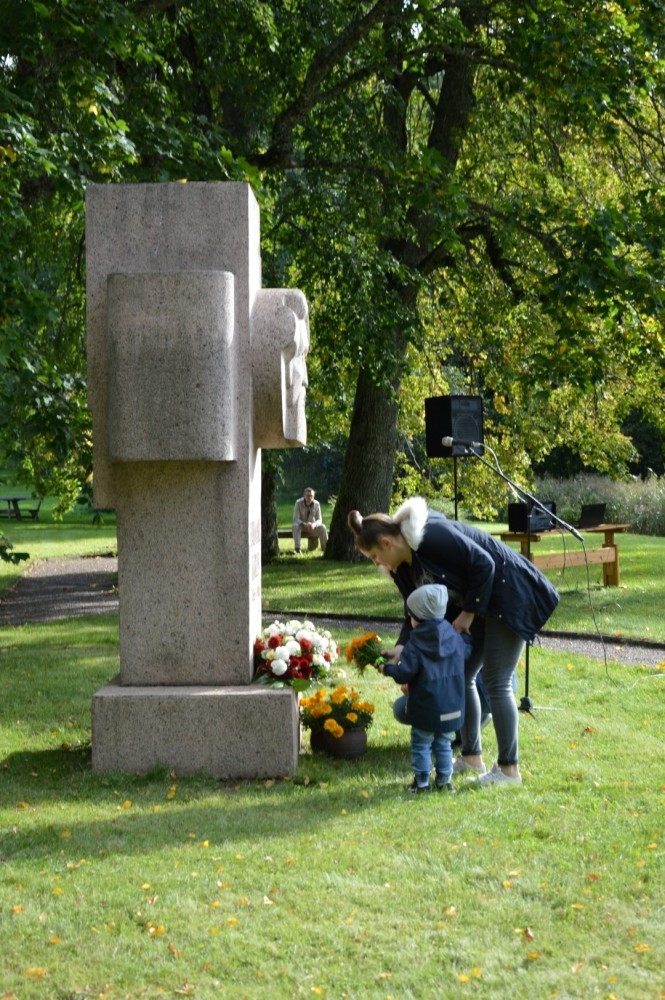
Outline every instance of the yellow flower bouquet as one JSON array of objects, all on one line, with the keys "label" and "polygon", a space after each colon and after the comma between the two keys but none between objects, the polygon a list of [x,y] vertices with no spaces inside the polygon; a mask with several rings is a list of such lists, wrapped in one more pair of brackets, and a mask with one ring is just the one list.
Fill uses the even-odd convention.
[{"label": "yellow flower bouquet", "polygon": [[312,733],[325,732],[336,738],[342,737],[346,732],[369,729],[373,722],[375,708],[373,704],[362,699],[360,693],[354,688],[341,685],[332,690],[319,689],[311,697],[300,697],[300,716],[303,727],[310,729]]}]

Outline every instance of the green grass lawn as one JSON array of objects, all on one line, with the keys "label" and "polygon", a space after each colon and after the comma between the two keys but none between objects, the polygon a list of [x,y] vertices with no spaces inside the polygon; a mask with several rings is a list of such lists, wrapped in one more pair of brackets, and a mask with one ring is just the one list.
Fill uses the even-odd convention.
[{"label": "green grass lawn", "polygon": [[[665,552],[665,538],[629,534],[617,535],[620,551],[621,585],[615,589],[602,587],[602,567],[596,564],[549,571],[548,575],[561,594],[561,601],[547,628],[592,635],[599,630],[605,635],[665,642],[665,574],[662,569]],[[280,559],[263,568],[263,608],[267,616],[276,611],[362,615],[378,619],[399,617],[403,612],[397,589],[370,564],[339,564],[323,560],[319,550],[294,558],[292,540],[282,539]],[[13,544],[15,551],[27,551],[32,559],[115,551],[116,543],[114,515],[107,516],[104,524],[95,527],[90,513],[74,513],[66,516],[63,522],[55,523],[49,518],[48,501],[39,522],[4,522],[0,528]],[[25,563],[15,566],[0,561],[0,590],[9,585],[25,568]],[[573,540],[553,537],[539,544],[538,552],[558,551],[565,544],[569,550],[580,546]],[[288,526],[290,511],[283,504],[280,508],[280,526]],[[585,534],[585,541],[589,549],[599,544],[598,536]],[[506,525],[490,525],[487,530],[499,533]],[[329,523],[329,511],[323,514]]]},{"label": "green grass lawn", "polygon": [[[619,587],[604,587],[602,583],[602,566],[594,564],[547,571],[548,576],[562,595],[560,603],[546,628],[591,635],[599,631],[606,635],[665,643],[665,573],[661,570],[665,552],[665,538],[627,534],[617,536],[619,543],[621,581]],[[319,613],[362,615],[389,618],[402,615],[402,605],[395,586],[368,563],[351,565],[329,562],[321,558],[320,552],[307,553],[298,558],[292,556],[292,542],[281,540],[282,558],[263,568],[263,598],[266,614],[272,609]],[[555,538],[543,546],[543,552],[553,551],[563,543]],[[598,545],[598,536],[585,535],[589,548]],[[502,525],[492,525],[487,529],[499,533]]]},{"label": "green grass lawn", "polygon": [[[665,754],[665,668],[642,669],[534,649],[529,660],[534,714],[520,717],[522,788],[480,790],[457,778],[458,795],[409,798],[403,790],[410,777],[407,730],[391,719],[397,686],[380,676],[349,677],[377,707],[366,756],[353,762],[310,755],[306,738],[295,776],[260,782],[219,782],[156,771],[148,776],[92,774],[89,763],[91,695],[119,671],[117,616],[103,616],[32,627],[0,629],[0,923],[1,933],[0,998],[18,1000],[184,996],[386,998],[598,998],[602,1000],[663,1000],[665,931]],[[280,610],[393,617],[402,611],[395,587],[370,565],[338,566],[312,554],[296,560],[286,549],[281,560],[264,568],[263,596],[266,619]],[[603,630],[663,639],[663,539],[621,537],[622,587],[612,591],[599,587],[600,567],[592,567],[591,599]],[[94,528],[89,515],[64,522],[10,525],[7,534],[34,558],[113,550],[113,523]],[[592,620],[584,573],[552,574],[563,595],[553,623],[590,633]],[[484,733],[487,763],[492,761],[496,743],[490,726]],[[344,647],[354,633],[340,628],[335,637]]]},{"label": "green grass lawn", "polygon": [[[398,687],[377,674],[354,680],[377,707],[366,756],[355,761],[335,761],[309,752],[306,740],[294,778],[234,783],[156,771],[149,776],[93,774],[89,765],[91,695],[118,670],[117,618],[106,616],[0,631],[0,925],[2,929],[1,996],[20,1000],[96,997],[359,998],[585,998],[652,1000],[664,997],[663,949],[665,945],[665,784],[663,671],[604,665],[586,658],[533,651],[534,715],[520,717],[523,787],[479,790],[457,777],[457,796],[409,797],[402,790],[410,777],[407,728],[394,723],[390,709]],[[485,732],[487,762],[496,748],[490,726]],[[346,645],[353,633],[340,631],[337,640]]]}]

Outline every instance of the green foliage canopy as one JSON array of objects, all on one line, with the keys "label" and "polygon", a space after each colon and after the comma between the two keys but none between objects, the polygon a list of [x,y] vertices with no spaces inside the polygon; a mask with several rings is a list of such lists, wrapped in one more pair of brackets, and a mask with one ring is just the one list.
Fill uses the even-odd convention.
[{"label": "green foliage canopy", "polygon": [[247,179],[261,201],[266,284],[299,284],[309,296],[312,318],[310,436],[349,427],[349,446],[333,525],[331,555],[345,555],[341,526],[349,506],[387,508],[400,436],[413,441],[422,431],[422,397],[456,391],[482,394],[492,440],[517,472],[565,439],[598,467],[620,473],[632,447],[617,429],[629,406],[663,422],[663,4],[657,0],[434,3],[430,0],[279,0],[104,0],[7,0],[0,36],[0,187],[4,223],[0,237],[0,415],[3,446],[37,488],[70,496],[91,467],[84,370],[83,195],[87,182]]}]

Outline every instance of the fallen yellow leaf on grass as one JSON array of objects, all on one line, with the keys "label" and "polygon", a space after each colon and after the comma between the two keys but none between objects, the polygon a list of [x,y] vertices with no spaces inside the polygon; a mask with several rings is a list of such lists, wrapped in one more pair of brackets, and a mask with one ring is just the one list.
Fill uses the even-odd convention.
[{"label": "fallen yellow leaf on grass", "polygon": [[38,980],[46,978],[48,974],[45,968],[38,967],[28,967],[25,971],[25,975],[29,978]]},{"label": "fallen yellow leaf on grass", "polygon": [[641,944],[636,945],[634,950],[638,952],[647,952],[651,950],[650,946],[644,943],[639,943]]},{"label": "fallen yellow leaf on grass", "polygon": [[168,950],[175,958],[179,959],[182,957],[182,953],[176,946],[169,942],[168,946]]}]

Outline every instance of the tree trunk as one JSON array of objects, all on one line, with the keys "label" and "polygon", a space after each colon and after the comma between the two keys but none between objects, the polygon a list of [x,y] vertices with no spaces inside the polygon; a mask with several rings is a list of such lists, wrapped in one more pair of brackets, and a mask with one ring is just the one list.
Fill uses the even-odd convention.
[{"label": "tree trunk", "polygon": [[377,512],[388,512],[391,498],[397,437],[397,394],[392,389],[372,384],[362,368],[358,378],[348,443],[340,485],[333,513],[325,558],[341,561],[358,561],[361,557],[355,549],[353,536],[347,525],[347,515],[351,509],[360,509],[362,515]]},{"label": "tree trunk", "polygon": [[276,485],[277,477],[275,471],[270,468],[262,468],[261,481],[261,547],[262,563],[266,563],[279,555],[279,549],[276,492]]},{"label": "tree trunk", "polygon": [[[361,368],[358,379],[343,471],[325,557],[343,561],[357,561],[361,558],[354,547],[353,537],[346,523],[348,512],[358,508],[363,515],[375,512],[389,513],[397,439],[398,399],[401,376],[395,375],[392,385],[380,387],[372,383]],[[475,66],[466,53],[448,58],[436,107],[428,145],[441,153],[453,171],[457,161],[462,141],[474,103]],[[394,256],[410,269],[427,273],[434,259],[448,248],[432,246],[431,238],[432,216],[413,206],[407,214],[418,239],[391,248]],[[386,124],[396,147],[405,152],[407,130],[404,116],[413,79],[396,76],[391,81],[400,99],[394,102],[388,101],[384,109]],[[417,310],[416,283],[405,283],[399,290],[402,303]],[[406,334],[395,331],[394,357],[404,358],[407,345]]]}]

